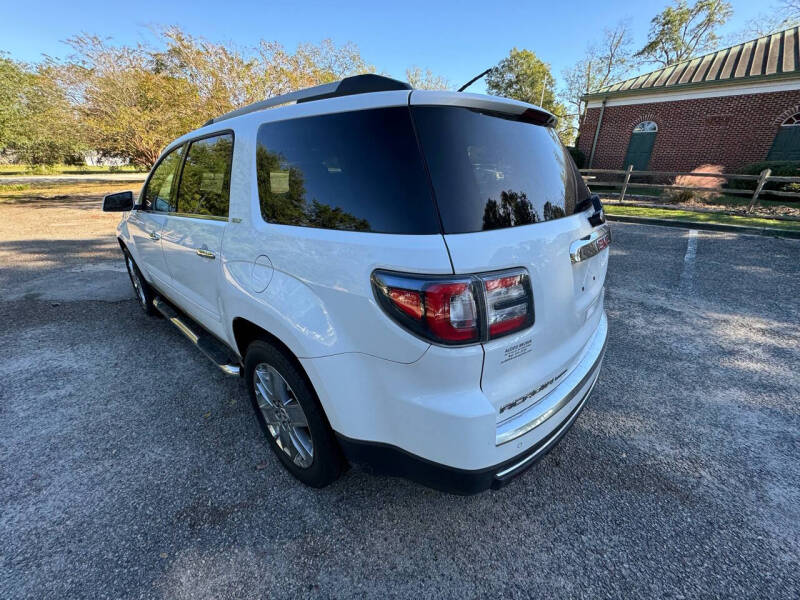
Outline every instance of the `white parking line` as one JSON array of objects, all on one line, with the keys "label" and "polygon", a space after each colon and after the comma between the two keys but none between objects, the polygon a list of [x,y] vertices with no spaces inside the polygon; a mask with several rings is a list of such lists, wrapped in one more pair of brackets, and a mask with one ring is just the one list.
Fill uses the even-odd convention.
[{"label": "white parking line", "polygon": [[684,266],[681,275],[681,287],[691,287],[697,248],[697,239],[698,230],[691,229],[688,233],[688,239],[686,252],[684,258]]}]

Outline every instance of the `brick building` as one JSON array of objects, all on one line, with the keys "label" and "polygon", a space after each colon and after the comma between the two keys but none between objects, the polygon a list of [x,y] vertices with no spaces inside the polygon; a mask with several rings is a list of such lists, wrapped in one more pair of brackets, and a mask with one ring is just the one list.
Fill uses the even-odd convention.
[{"label": "brick building", "polygon": [[581,123],[578,146],[587,157],[587,167],[621,169],[632,163],[636,170],[691,171],[701,165],[718,165],[730,173],[746,164],[766,160],[800,160],[800,27],[783,31],[616,83],[584,97],[588,107]]}]

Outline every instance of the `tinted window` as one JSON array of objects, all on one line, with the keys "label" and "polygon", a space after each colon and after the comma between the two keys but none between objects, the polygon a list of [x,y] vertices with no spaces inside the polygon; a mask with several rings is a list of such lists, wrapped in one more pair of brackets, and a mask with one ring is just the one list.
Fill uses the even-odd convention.
[{"label": "tinted window", "polygon": [[571,159],[552,128],[458,107],[414,107],[412,112],[430,171],[445,233],[461,233],[517,226],[555,219],[573,214],[575,205],[590,195]]},{"label": "tinted window", "polygon": [[225,134],[195,141],[190,144],[181,176],[177,197],[177,210],[181,213],[222,217],[227,217],[229,208],[230,172],[233,148],[233,134]]},{"label": "tinted window", "polygon": [[164,212],[174,211],[174,206],[171,201],[172,197],[172,188],[183,151],[182,145],[164,157],[155,168],[152,173],[140,201],[143,210],[152,210]]},{"label": "tinted window", "polygon": [[258,134],[257,163],[259,194],[262,214],[265,220],[273,223],[343,230],[412,234],[440,233],[440,229],[424,167],[414,135],[408,109],[404,107],[369,110],[296,119],[261,125]]}]

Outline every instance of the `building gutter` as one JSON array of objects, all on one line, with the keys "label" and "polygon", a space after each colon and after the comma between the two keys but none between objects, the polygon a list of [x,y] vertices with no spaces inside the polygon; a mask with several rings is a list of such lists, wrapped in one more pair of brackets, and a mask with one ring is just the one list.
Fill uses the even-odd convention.
[{"label": "building gutter", "polygon": [[592,168],[597,144],[607,101],[607,97],[602,99],[602,103],[600,108],[600,112],[596,129],[593,140],[589,159],[588,164],[588,168]]},{"label": "building gutter", "polygon": [[788,72],[765,75],[756,75],[743,77],[678,84],[632,88],[618,90],[597,92],[586,94],[580,98],[588,103],[595,100],[622,97],[655,94],[679,93],[685,90],[708,89],[713,89],[746,85],[755,83],[780,82],[799,78],[800,74],[797,70]]}]

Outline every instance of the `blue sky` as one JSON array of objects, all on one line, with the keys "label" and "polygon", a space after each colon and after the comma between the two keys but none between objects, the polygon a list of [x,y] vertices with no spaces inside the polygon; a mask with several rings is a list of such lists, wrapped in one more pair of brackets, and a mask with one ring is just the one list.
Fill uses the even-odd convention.
[{"label": "blue sky", "polygon": [[[338,43],[355,42],[368,62],[396,77],[403,78],[406,66],[417,65],[447,77],[456,87],[501,59],[514,46],[531,49],[552,66],[555,77],[579,58],[588,42],[621,18],[631,18],[637,44],[644,44],[650,19],[667,4],[666,0],[613,0],[585,2],[474,1],[444,2],[410,0],[387,2],[375,1],[301,2],[196,0],[192,2],[153,0],[90,2],[82,0],[31,0],[21,2],[8,0],[0,20],[0,48],[20,60],[35,62],[44,54],[63,56],[69,51],[62,41],[79,32],[108,36],[121,43],[153,40],[150,25],[178,25],[192,34],[220,42],[232,41],[240,45],[254,44],[258,39],[276,40],[291,48],[300,42],[331,38]],[[767,1],[734,0],[734,16],[722,33],[740,31],[746,21],[768,8]],[[483,92],[483,85],[476,84],[470,91]]]}]

